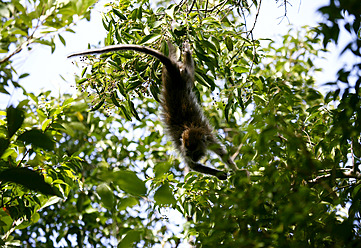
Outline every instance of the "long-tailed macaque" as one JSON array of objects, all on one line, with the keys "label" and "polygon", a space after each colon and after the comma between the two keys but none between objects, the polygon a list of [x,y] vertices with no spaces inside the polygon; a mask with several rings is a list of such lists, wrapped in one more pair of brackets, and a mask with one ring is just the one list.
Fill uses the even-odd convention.
[{"label": "long-tailed macaque", "polygon": [[176,51],[175,47],[168,41],[169,57],[156,50],[144,46],[136,45],[115,45],[97,49],[93,49],[81,52],[70,54],[68,58],[74,56],[105,53],[113,51],[128,50],[132,50],[151,55],[160,60],[163,64],[162,80],[163,84],[161,101],[162,111],[162,119],[165,125],[167,133],[176,148],[183,158],[185,163],[192,169],[199,172],[215,176],[219,179],[223,180],[227,179],[227,173],[216,169],[205,166],[198,162],[206,153],[208,149],[214,152],[233,170],[237,170],[237,167],[224,148],[213,133],[213,129],[206,118],[200,105],[197,100],[193,91],[195,70],[191,51],[189,43],[184,43],[183,56],[182,62],[177,60]]}]

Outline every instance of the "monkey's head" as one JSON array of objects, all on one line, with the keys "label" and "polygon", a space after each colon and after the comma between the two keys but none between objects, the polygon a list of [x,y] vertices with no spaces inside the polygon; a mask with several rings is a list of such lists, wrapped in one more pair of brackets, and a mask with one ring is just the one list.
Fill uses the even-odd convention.
[{"label": "monkey's head", "polygon": [[206,134],[203,129],[199,128],[187,128],[182,134],[182,151],[183,155],[195,162],[199,161],[206,153],[207,147],[207,139]]}]

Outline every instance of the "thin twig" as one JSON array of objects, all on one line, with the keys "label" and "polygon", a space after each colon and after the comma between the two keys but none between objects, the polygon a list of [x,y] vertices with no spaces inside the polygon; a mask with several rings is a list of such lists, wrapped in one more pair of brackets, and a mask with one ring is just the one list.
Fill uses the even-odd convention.
[{"label": "thin twig", "polygon": [[253,26],[249,32],[251,34],[255,28],[256,24],[260,11],[262,0],[260,0],[258,5],[256,14],[255,19],[253,25]]}]

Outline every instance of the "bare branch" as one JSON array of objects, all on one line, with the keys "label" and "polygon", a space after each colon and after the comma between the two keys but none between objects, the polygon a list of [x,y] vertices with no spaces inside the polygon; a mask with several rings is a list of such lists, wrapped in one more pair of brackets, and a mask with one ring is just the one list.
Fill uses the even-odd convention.
[{"label": "bare branch", "polygon": [[262,0],[260,0],[258,5],[256,14],[255,19],[253,25],[253,26],[249,32],[252,33],[256,25],[257,20],[259,15],[262,2]]},{"label": "bare branch", "polygon": [[[278,18],[281,18],[280,24],[284,19],[285,18],[287,18],[288,21],[287,12],[287,4],[291,6],[293,5],[287,0],[282,0],[281,5],[280,3],[279,7],[284,7],[284,15]],[[280,2],[280,0],[276,0],[276,3]]]},{"label": "bare branch", "polygon": [[326,180],[332,177],[340,179],[345,178],[361,179],[361,173],[359,172],[354,173],[353,170],[340,168],[341,169],[333,170],[327,170],[323,171],[329,174],[327,174],[318,176],[315,178],[308,181],[308,183],[318,183],[323,180]]}]

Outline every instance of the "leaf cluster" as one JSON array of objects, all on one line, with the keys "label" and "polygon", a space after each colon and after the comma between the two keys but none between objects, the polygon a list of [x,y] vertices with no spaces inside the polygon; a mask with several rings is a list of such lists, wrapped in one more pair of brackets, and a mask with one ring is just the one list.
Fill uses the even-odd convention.
[{"label": "leaf cluster", "polygon": [[[177,44],[180,51],[182,42],[188,40],[193,46],[193,50],[196,66],[196,86],[194,90],[200,95],[199,89],[208,88],[211,92],[220,87],[230,90],[224,92],[224,98],[228,100],[229,104],[223,107],[227,119],[236,109],[236,105],[232,104],[234,100],[240,102],[245,109],[250,102],[249,92],[241,90],[247,85],[240,83],[237,77],[246,77],[253,65],[258,63],[259,57],[255,51],[258,46],[258,42],[249,39],[247,30],[244,23],[230,21],[237,18],[237,11],[243,11],[242,6],[236,6],[225,2],[221,5],[215,6],[212,11],[201,10],[199,6],[193,7],[183,4],[172,4],[167,7],[154,7],[147,1],[143,1],[139,7],[135,7],[129,0],[120,4],[114,3],[109,4],[110,10],[103,19],[104,28],[109,32],[104,42],[105,45],[124,44],[131,44],[146,45],[167,54],[167,40]],[[81,62],[85,61],[86,65],[81,74],[82,79],[78,80],[79,88],[93,98],[93,110],[97,110],[102,107],[107,110],[116,107],[121,110],[120,114],[129,121],[131,116],[140,121],[143,113],[139,113],[138,103],[134,97],[142,101],[146,98],[152,98],[158,102],[161,82],[161,67],[160,62],[148,55],[131,52],[114,53],[104,54],[98,58],[92,57],[82,58]]]},{"label": "leaf cluster", "polygon": [[[67,246],[130,247],[178,246],[182,243],[191,243],[198,247],[353,247],[360,242],[360,142],[360,97],[358,80],[351,81],[355,75],[359,76],[359,68],[357,64],[351,70],[341,69],[332,91],[323,96],[314,86],[315,60],[324,55],[323,45],[329,34],[322,25],[319,30],[305,28],[300,31],[292,30],[282,38],[282,45],[269,41],[268,46],[261,46],[261,42],[252,39],[251,31],[241,17],[254,6],[259,10],[259,1],[223,1],[213,2],[183,1],[177,4],[155,6],[148,1],[128,1],[108,4],[108,12],[104,13],[103,27],[109,32],[104,43],[109,45],[121,43],[146,45],[167,53],[166,41],[171,40],[181,51],[181,43],[188,39],[192,47],[197,68],[194,89],[204,106],[206,113],[240,170],[231,175],[229,181],[220,181],[216,178],[188,171],[179,160],[166,139],[158,115],[161,65],[151,57],[130,52],[111,53],[83,59],[87,64],[77,80],[80,97],[61,96],[57,98],[51,97],[49,91],[38,95],[27,93],[27,100],[2,112],[4,118],[0,120],[1,164],[0,176],[2,245],[19,244],[41,247]],[[343,13],[357,14],[352,1],[348,4],[331,1],[330,6],[321,9],[322,13],[328,13],[328,27],[338,24]],[[217,157],[207,156],[204,162],[208,166],[225,168]],[[357,24],[352,23],[347,30],[354,32]],[[355,50],[356,40],[349,48]]]},{"label": "leaf cluster", "polygon": [[17,72],[12,65],[13,57],[24,49],[32,50],[32,44],[42,44],[50,47],[53,53],[55,49],[55,37],[59,38],[61,42],[65,45],[65,40],[61,34],[63,32],[75,32],[71,29],[74,24],[74,16],[78,16],[80,20],[83,18],[90,19],[90,12],[88,8],[96,2],[92,0],[76,1],[77,0],[67,1],[40,0],[38,1],[2,1],[0,4],[0,15],[1,19],[0,40],[0,65],[1,77],[0,92],[7,94],[6,86],[11,85],[15,87],[22,87],[16,81],[29,75],[27,72],[16,77]]}]

